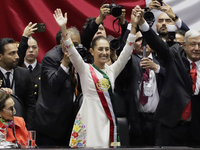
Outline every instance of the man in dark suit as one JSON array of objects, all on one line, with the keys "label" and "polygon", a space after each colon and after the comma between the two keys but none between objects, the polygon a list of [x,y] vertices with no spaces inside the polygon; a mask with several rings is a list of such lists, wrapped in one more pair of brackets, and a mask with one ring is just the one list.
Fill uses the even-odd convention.
[{"label": "man in dark suit", "polygon": [[[74,106],[73,101],[75,98],[75,90],[74,77],[72,73],[72,68],[70,65],[70,61],[69,57],[67,53],[65,53],[65,48],[64,44],[60,38],[60,45],[56,46],[46,53],[42,61],[41,83],[42,99],[39,98],[36,105],[36,119],[38,139],[38,143],[37,143],[40,147],[43,146],[53,147],[58,146],[69,146],[69,141],[75,117],[74,112]],[[73,28],[68,29],[68,33],[72,39],[73,44],[80,43],[80,37],[79,33],[77,29],[73,27]]]},{"label": "man in dark suit", "polygon": [[22,102],[24,106],[25,110],[25,115],[24,117],[27,125],[27,129],[29,130],[33,130],[34,128],[35,108],[35,100],[33,96],[33,92],[31,80],[29,72],[25,69],[17,66],[18,64],[19,57],[17,53],[18,49],[16,44],[13,39],[9,38],[3,38],[1,39],[0,40],[0,77],[2,81],[2,83],[1,87],[5,89],[10,89],[12,94],[16,95]]},{"label": "man in dark suit", "polygon": [[[153,118],[157,105],[159,101],[159,94],[161,89],[162,83],[161,81],[164,79],[165,71],[163,67],[160,67],[159,63],[156,59],[154,53],[153,55],[152,50],[147,44],[146,49],[146,57],[143,57],[143,44],[142,46],[143,38],[140,30],[136,35],[136,40],[134,44],[134,49],[135,51],[125,68],[118,78],[117,77],[115,92],[119,93],[125,97],[125,102],[127,107],[127,111],[130,133],[130,144],[133,146],[155,146],[155,139],[157,126],[157,122]],[[144,85],[143,75],[148,69],[148,81],[145,82],[150,87],[151,95],[145,96],[148,102],[143,103],[139,100],[143,98],[141,98],[141,94],[144,95],[145,91],[142,85]]]},{"label": "man in dark suit", "polygon": [[[199,69],[200,59],[200,35],[199,31],[193,30],[188,31],[185,36],[183,48],[176,44],[169,48],[166,43],[162,42],[164,41],[158,37],[145,21],[143,17],[142,17],[139,23],[142,33],[149,46],[155,50],[164,63],[166,71],[165,83],[162,91],[160,97],[160,101],[156,110],[155,119],[161,122],[158,130],[157,145],[162,146],[199,146],[200,140],[200,112],[199,91],[200,85],[199,86],[200,77],[199,79],[200,73]],[[141,13],[143,12],[138,5],[134,10],[135,13]]]}]

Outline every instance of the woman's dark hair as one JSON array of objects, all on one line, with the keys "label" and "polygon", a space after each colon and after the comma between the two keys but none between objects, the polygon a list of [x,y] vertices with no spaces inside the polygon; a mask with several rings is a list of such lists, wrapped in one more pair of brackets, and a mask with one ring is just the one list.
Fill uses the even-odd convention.
[{"label": "woman's dark hair", "polygon": [[4,111],[3,110],[5,106],[5,102],[9,97],[10,99],[10,95],[5,92],[6,91],[0,90],[0,111]]},{"label": "woman's dark hair", "polygon": [[[84,24],[82,28],[82,34],[88,26],[92,24],[91,23],[95,21],[96,19],[96,17],[90,17],[88,18],[87,18],[85,23]],[[104,23],[103,22],[99,23],[102,24],[104,27]]]},{"label": "woman's dark hair", "polygon": [[32,36],[30,36],[29,39],[31,38],[35,40],[37,44],[38,48],[39,46],[39,44],[36,38]]},{"label": "woman's dark hair", "polygon": [[[106,40],[107,42],[108,40],[106,38],[102,36],[97,36],[99,37],[96,37],[92,40],[91,47],[94,51],[94,47],[96,46],[97,41],[101,40],[102,39]],[[108,43],[109,43],[110,42],[108,42]]]}]

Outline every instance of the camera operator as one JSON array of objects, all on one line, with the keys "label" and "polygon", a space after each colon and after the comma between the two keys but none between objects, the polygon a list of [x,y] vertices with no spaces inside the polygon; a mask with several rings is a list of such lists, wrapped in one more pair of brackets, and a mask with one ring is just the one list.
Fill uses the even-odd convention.
[{"label": "camera operator", "polygon": [[[90,47],[90,44],[93,39],[98,36],[102,36],[107,37],[105,29],[103,22],[103,21],[106,17],[106,16],[110,15],[111,11],[109,5],[110,4],[103,4],[100,8],[100,13],[98,17],[88,18],[82,29],[81,40],[81,42],[85,48],[86,47],[89,51]],[[122,41],[121,37],[123,37],[123,35],[126,29],[128,23],[126,22],[125,17],[125,9],[121,9],[121,14],[119,17],[119,22],[121,26],[122,30],[122,34],[120,38],[118,38],[120,42],[120,45],[122,45],[123,41]],[[110,55],[114,57],[109,60],[108,64],[110,64],[115,61],[116,57],[116,51],[111,51],[114,53]],[[120,46],[120,50],[123,47],[123,46]]]},{"label": "camera operator", "polygon": [[148,7],[150,11],[154,9],[161,10],[159,11],[165,12],[160,15],[159,16],[157,20],[156,29],[159,36],[160,37],[166,41],[166,40],[168,37],[167,26],[170,25],[176,25],[178,29],[185,30],[183,31],[188,31],[189,29],[187,25],[174,13],[172,9],[169,5],[162,1],[162,3],[163,5],[161,6],[160,2],[156,1],[158,0],[152,0],[148,6]]}]

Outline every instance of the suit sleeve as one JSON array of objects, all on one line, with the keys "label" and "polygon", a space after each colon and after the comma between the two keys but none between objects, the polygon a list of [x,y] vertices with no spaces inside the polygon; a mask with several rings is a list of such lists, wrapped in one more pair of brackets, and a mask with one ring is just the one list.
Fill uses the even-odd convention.
[{"label": "suit sleeve", "polygon": [[18,49],[19,60],[18,65],[18,66],[22,66],[22,65],[24,62],[24,58],[26,54],[26,51],[28,47],[27,41],[28,43],[28,38],[23,36],[22,36]]},{"label": "suit sleeve", "polygon": [[33,94],[34,93],[33,90],[33,84],[31,80],[30,74],[29,73],[27,69],[27,75],[26,73],[27,78],[25,82],[27,83],[25,85],[27,90],[26,91],[24,94],[26,95],[24,103],[25,105],[25,109],[26,121],[27,129],[30,130],[34,130],[35,128],[35,108],[36,102],[35,98]]},{"label": "suit sleeve", "polygon": [[188,26],[182,21],[182,27],[181,25],[180,29],[186,31],[186,33],[189,29],[190,30]]},{"label": "suit sleeve", "polygon": [[156,51],[156,52],[163,62],[166,63],[171,58],[170,54],[171,55],[169,50],[169,46],[159,37],[158,36],[153,30],[151,27],[147,32],[142,32],[143,35],[149,46],[155,51]]},{"label": "suit sleeve", "polygon": [[123,69],[127,63],[131,56],[133,50],[134,44],[136,37],[136,35],[130,34],[129,35],[127,39],[127,44],[124,46],[123,50],[115,63],[114,63],[109,67],[112,67],[115,73],[114,73],[115,75],[115,79]]},{"label": "suit sleeve", "polygon": [[84,47],[86,47],[89,51],[90,45],[90,44],[95,34],[98,30],[99,25],[95,23],[97,22],[93,21],[90,25],[88,25],[86,29],[82,32],[81,37],[81,42]]},{"label": "suit sleeve", "polygon": [[49,85],[52,89],[54,89],[55,92],[57,92],[61,90],[62,90],[63,84],[64,84],[66,80],[70,78],[70,75],[64,71],[60,65],[60,62],[57,62],[54,57],[55,56],[51,56],[47,55],[49,56],[45,56],[42,61],[42,68],[41,72],[42,80],[46,82],[45,83]]}]

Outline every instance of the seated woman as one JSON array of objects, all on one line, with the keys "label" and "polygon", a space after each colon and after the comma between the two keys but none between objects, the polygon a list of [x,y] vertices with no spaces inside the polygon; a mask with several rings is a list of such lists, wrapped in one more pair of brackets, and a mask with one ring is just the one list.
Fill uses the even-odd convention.
[{"label": "seated woman", "polygon": [[[14,128],[14,123],[15,121],[15,131],[17,143],[20,145],[27,146],[28,144],[28,132],[25,126],[25,123],[23,118],[21,117],[17,117],[12,115],[16,113],[16,111],[14,107],[14,102],[10,95],[5,92],[6,91],[0,90],[0,132],[4,134],[5,136],[5,140],[9,142],[15,143]],[[7,131],[7,136],[6,133],[6,129]],[[14,118],[14,121],[13,120]]]},{"label": "seated woman", "polygon": [[110,47],[109,43],[106,38],[101,36],[94,39],[92,43],[92,49],[91,53],[94,57],[94,64],[90,65],[90,64],[85,63],[74,46],[67,32],[66,26],[67,22],[67,14],[63,17],[61,9],[56,9],[54,15],[55,20],[60,27],[62,32],[64,43],[66,47],[67,51],[63,54],[65,58],[69,54],[70,59],[76,70],[80,76],[81,84],[83,95],[83,102],[75,120],[74,125],[71,136],[70,143],[70,147],[97,147],[106,148],[116,146],[120,146],[117,123],[113,108],[112,101],[112,95],[114,87],[114,82],[116,78],[125,66],[130,57],[132,53],[133,48],[133,44],[135,41],[136,36],[134,35],[136,32],[137,23],[141,15],[132,12],[131,18],[132,28],[131,33],[127,39],[127,43],[123,51],[116,62],[109,66],[106,63],[110,57]]}]

